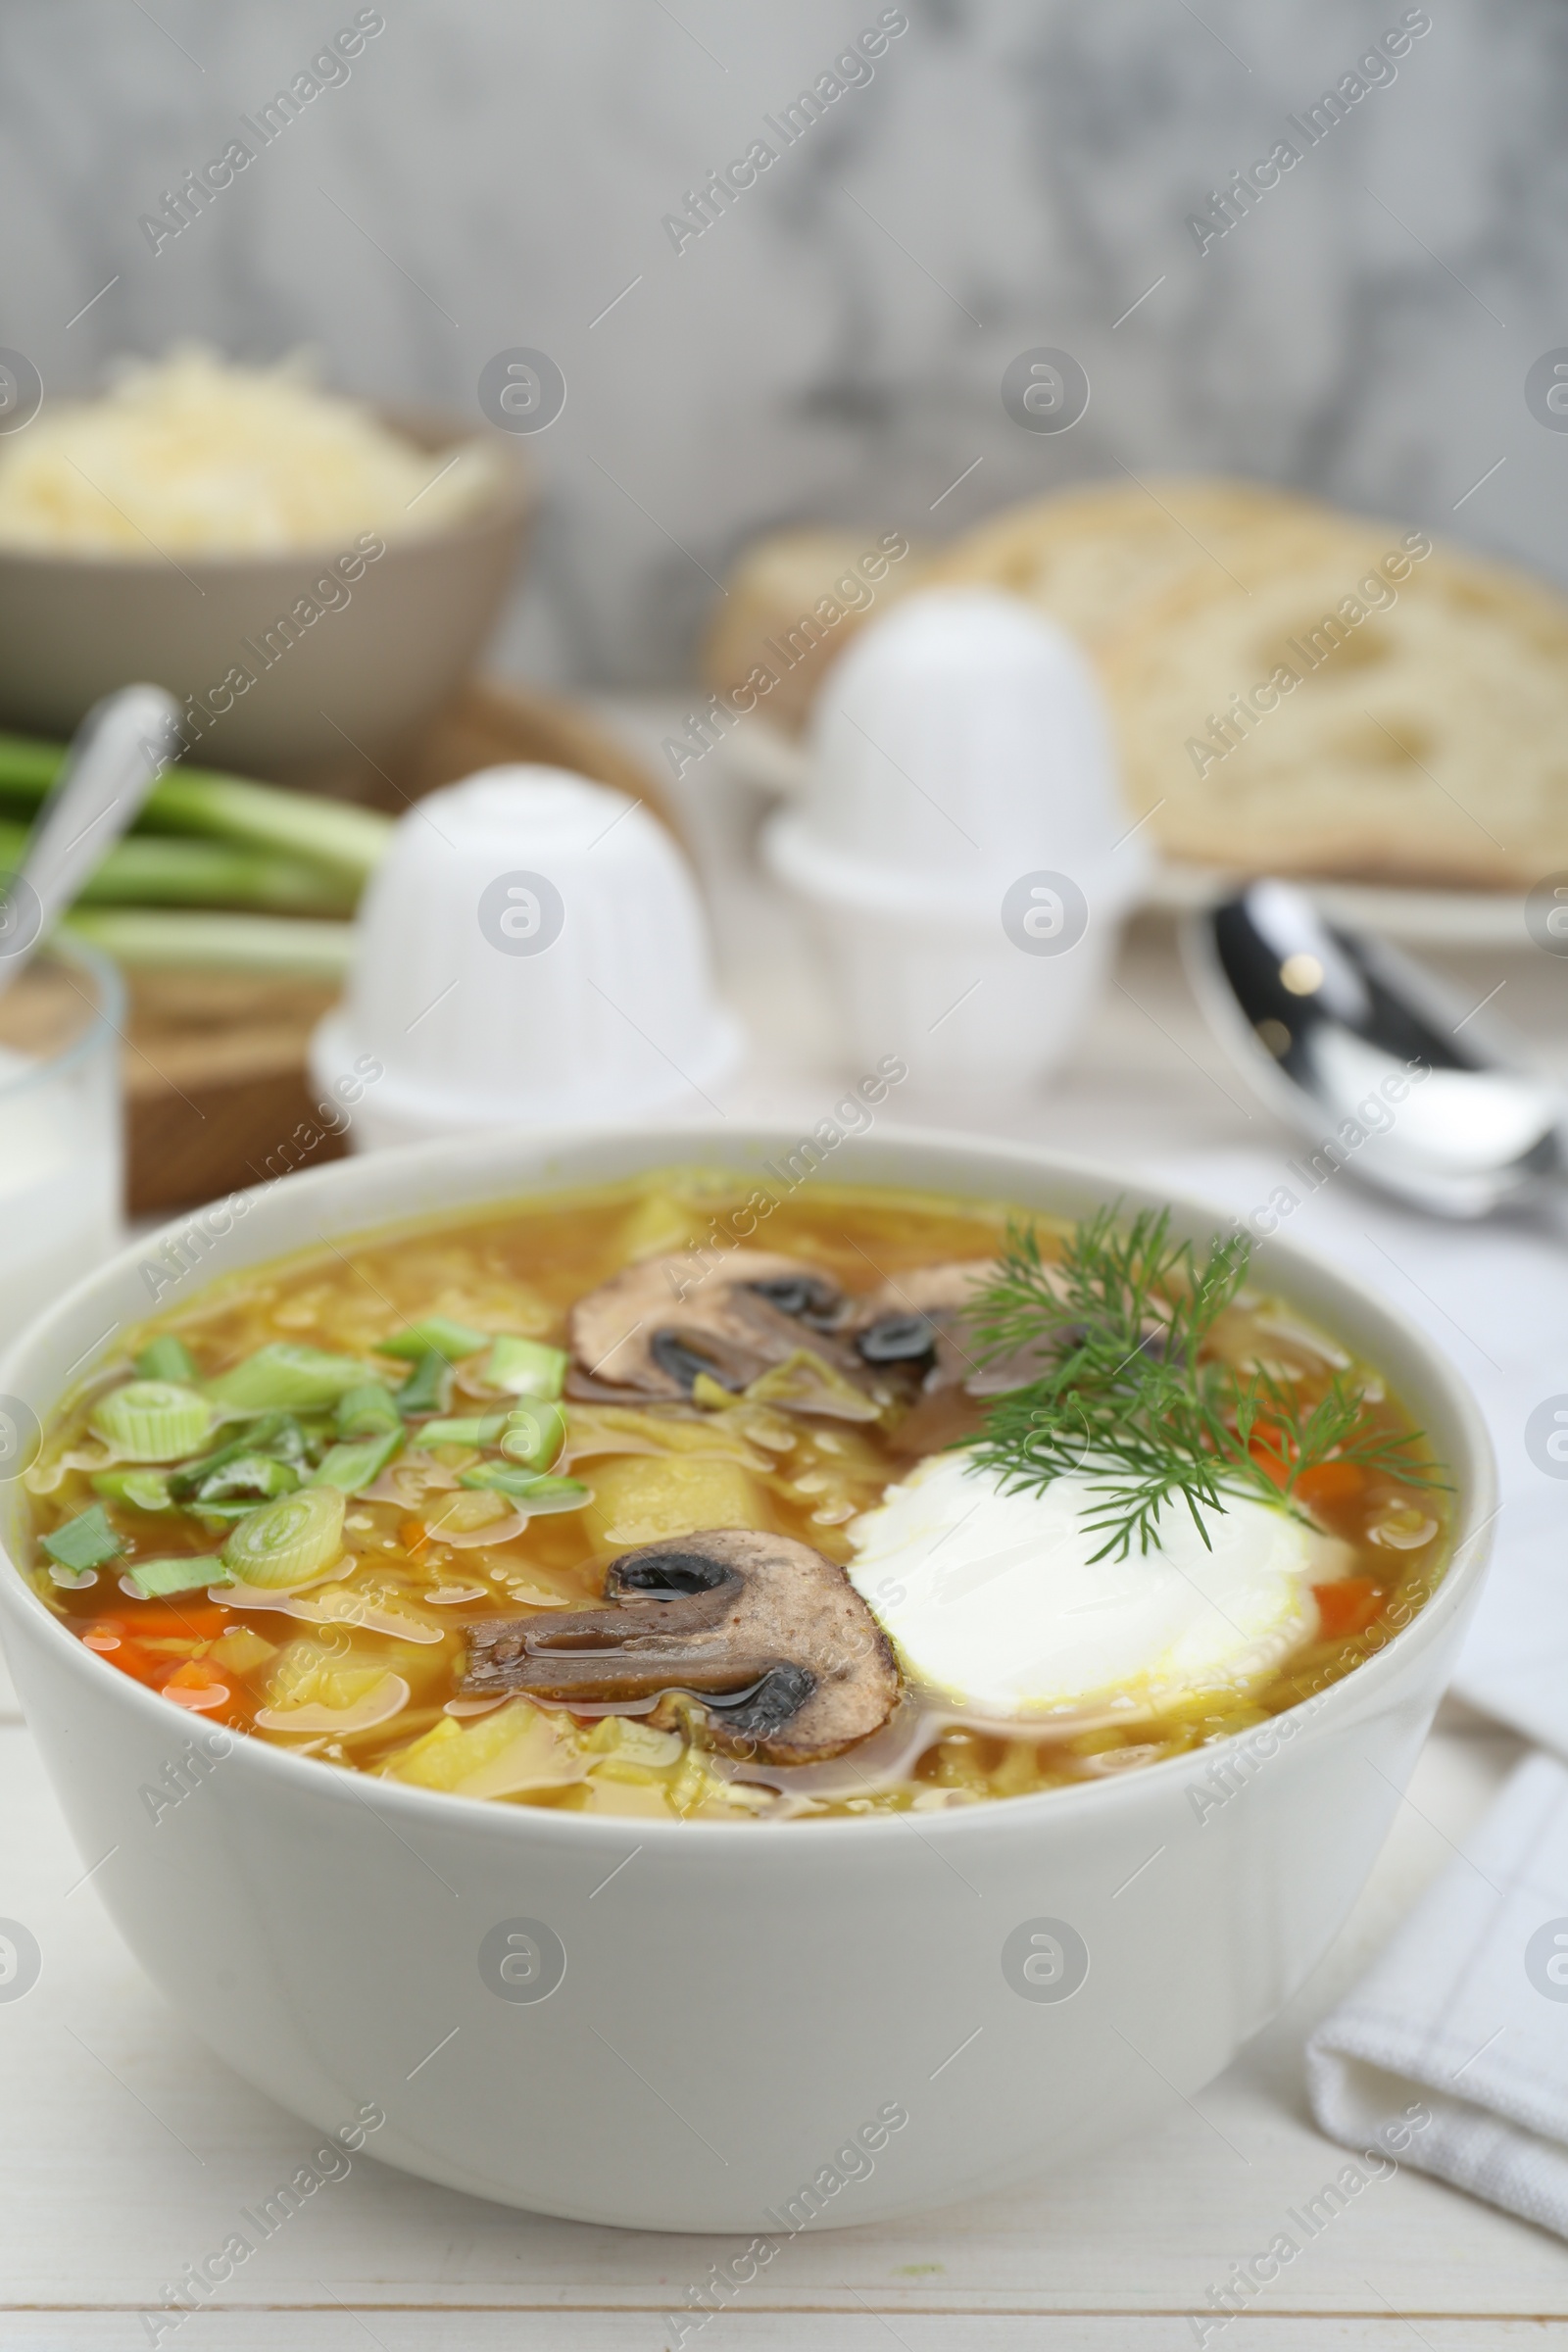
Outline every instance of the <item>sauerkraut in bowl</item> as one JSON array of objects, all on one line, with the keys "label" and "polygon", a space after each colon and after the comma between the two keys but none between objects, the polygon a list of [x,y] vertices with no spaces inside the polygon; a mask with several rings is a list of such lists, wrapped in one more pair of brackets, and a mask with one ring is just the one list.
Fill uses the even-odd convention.
[{"label": "sauerkraut in bowl", "polygon": [[395,428],[363,400],[321,388],[303,354],[265,367],[234,363],[195,344],[177,347],[158,362],[125,362],[101,397],[50,403],[27,430],[0,440],[0,550],[156,562],[162,555],[270,556],[347,543],[368,529],[389,540],[421,537],[475,518],[503,485],[497,456],[478,439],[432,451]]}]

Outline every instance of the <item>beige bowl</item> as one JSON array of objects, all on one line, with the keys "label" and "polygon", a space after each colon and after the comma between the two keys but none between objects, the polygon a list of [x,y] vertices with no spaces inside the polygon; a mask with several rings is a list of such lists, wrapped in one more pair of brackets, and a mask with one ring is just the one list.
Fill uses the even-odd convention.
[{"label": "beige bowl", "polygon": [[100,695],[135,680],[162,684],[185,703],[193,760],[278,778],[342,764],[355,748],[379,760],[445,704],[477,661],[514,576],[535,498],[532,475],[512,441],[449,420],[386,410],[384,419],[431,451],[478,440],[494,466],[495,487],[471,518],[416,537],[386,540],[383,554],[367,562],[351,544],[273,556],[148,555],[143,559],[52,554],[0,547],[0,725],[64,739]]}]

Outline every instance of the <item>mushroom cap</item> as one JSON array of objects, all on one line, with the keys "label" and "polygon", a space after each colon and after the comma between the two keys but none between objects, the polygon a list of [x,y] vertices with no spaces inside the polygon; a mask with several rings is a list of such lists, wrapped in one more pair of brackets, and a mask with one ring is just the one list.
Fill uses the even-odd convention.
[{"label": "mushroom cap", "polygon": [[962,1331],[967,1313],[999,1270],[994,1259],[943,1262],[906,1269],[857,1301],[852,1328],[854,1343],[864,1363],[881,1371],[903,1366],[926,1391],[979,1378],[982,1369],[975,1348]]},{"label": "mushroom cap", "polygon": [[803,1348],[818,1353],[846,1377],[865,1377],[863,1361],[837,1334],[848,1304],[832,1277],[805,1260],[773,1252],[731,1250],[704,1268],[693,1252],[645,1259],[625,1268],[575,1303],[569,1319],[569,1340],[573,1360],[568,1393],[579,1396],[629,1401],[686,1398],[700,1371],[734,1392]]},{"label": "mushroom cap", "polygon": [[[848,1330],[868,1370],[901,1379],[909,1406],[888,1434],[893,1454],[911,1461],[952,1445],[967,1443],[981,1432],[990,1399],[1041,1378],[1060,1352],[1067,1332],[1058,1331],[1000,1357],[987,1357],[971,1320],[984,1291],[994,1284],[1001,1269],[994,1258],[942,1261],[906,1269],[857,1300]],[[1057,1298],[1065,1296],[1064,1278],[1048,1263],[1042,1275]]]},{"label": "mushroom cap", "polygon": [[[1024,1386],[1041,1377],[1060,1350],[1065,1333],[1059,1329],[1048,1337],[997,1358],[987,1358],[972,1332],[971,1318],[983,1292],[997,1281],[1000,1269],[996,1259],[940,1262],[905,1270],[857,1302],[852,1331],[857,1350],[876,1369],[901,1362],[918,1376],[922,1396],[959,1386],[973,1398],[987,1398]],[[1065,1298],[1065,1282],[1059,1270],[1048,1262],[1041,1267],[1042,1279],[1057,1298]]]},{"label": "mushroom cap", "polygon": [[607,1609],[481,1621],[472,1627],[465,1695],[521,1692],[555,1704],[635,1702],[679,1690],[703,1699],[713,1744],[726,1754],[783,1765],[823,1761],[861,1740],[887,1721],[899,1697],[900,1676],[888,1640],[842,1568],[798,1540],[728,1528],[676,1537],[629,1550],[611,1562],[606,1578]]},{"label": "mushroom cap", "polygon": [[857,1328],[870,1315],[898,1311],[932,1315],[959,1311],[970,1305],[977,1291],[997,1280],[998,1261],[991,1257],[912,1266],[886,1280],[875,1290],[857,1301]]}]

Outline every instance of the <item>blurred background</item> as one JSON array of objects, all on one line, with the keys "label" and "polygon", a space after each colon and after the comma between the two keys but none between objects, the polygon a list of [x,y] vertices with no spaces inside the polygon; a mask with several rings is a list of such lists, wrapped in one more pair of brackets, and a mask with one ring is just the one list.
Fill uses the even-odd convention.
[{"label": "blurred background", "polygon": [[[542,348],[568,385],[560,420],[528,444],[546,492],[529,572],[497,649],[500,666],[570,685],[678,685],[724,569],[747,537],[790,519],[829,516],[924,537],[960,530],[1004,502],[1124,467],[1251,473],[1417,522],[1562,573],[1561,486],[1568,446],[1526,409],[1528,368],[1568,334],[1568,252],[1556,231],[1568,187],[1568,22],[1552,0],[1447,0],[1401,60],[1233,230],[1201,251],[1185,220],[1405,14],[1353,1],[1125,0],[1097,11],[1049,0],[907,0],[908,28],[714,224],[677,251],[662,221],[881,14],[800,0],[785,13],[755,0],[582,0],[568,12],[483,1],[386,7],[385,28],[190,227],[153,252],[137,220],[305,67],[339,21],[309,0],[214,13],[190,0],[63,0],[8,10],[0,26],[0,252],[7,339],[33,359],[50,392],[96,389],[107,361],[195,335],[251,361],[310,346],[336,386],[476,416],[479,371],[503,348]],[[1067,348],[1094,387],[1083,422],[1060,436],[1018,431],[998,392],[1008,360],[1040,343]]]}]

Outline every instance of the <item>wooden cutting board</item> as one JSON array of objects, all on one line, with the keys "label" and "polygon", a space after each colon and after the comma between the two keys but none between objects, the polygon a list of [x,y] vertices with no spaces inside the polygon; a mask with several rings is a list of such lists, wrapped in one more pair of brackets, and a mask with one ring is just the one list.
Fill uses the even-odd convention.
[{"label": "wooden cutting board", "polygon": [[[217,973],[140,971],[127,975],[131,1000],[123,1059],[126,1103],[128,1209],[133,1216],[172,1211],[266,1179],[291,1166],[318,1166],[346,1149],[316,1117],[305,1062],[310,1033],[337,995],[335,988]],[[520,761],[561,765],[614,787],[640,801],[675,831],[669,807],[656,779],[583,711],[566,702],[477,679],[406,756],[380,767],[367,761],[313,779],[313,789],[397,812],[427,792],[492,764]]]},{"label": "wooden cutting board", "polygon": [[616,788],[641,801],[673,831],[677,830],[664,791],[650,771],[602,728],[590,713],[568,701],[484,679],[474,679],[421,739],[410,745],[405,756],[380,766],[363,758],[311,778],[311,788],[398,813],[413,800],[490,765],[520,761],[559,765]]}]

